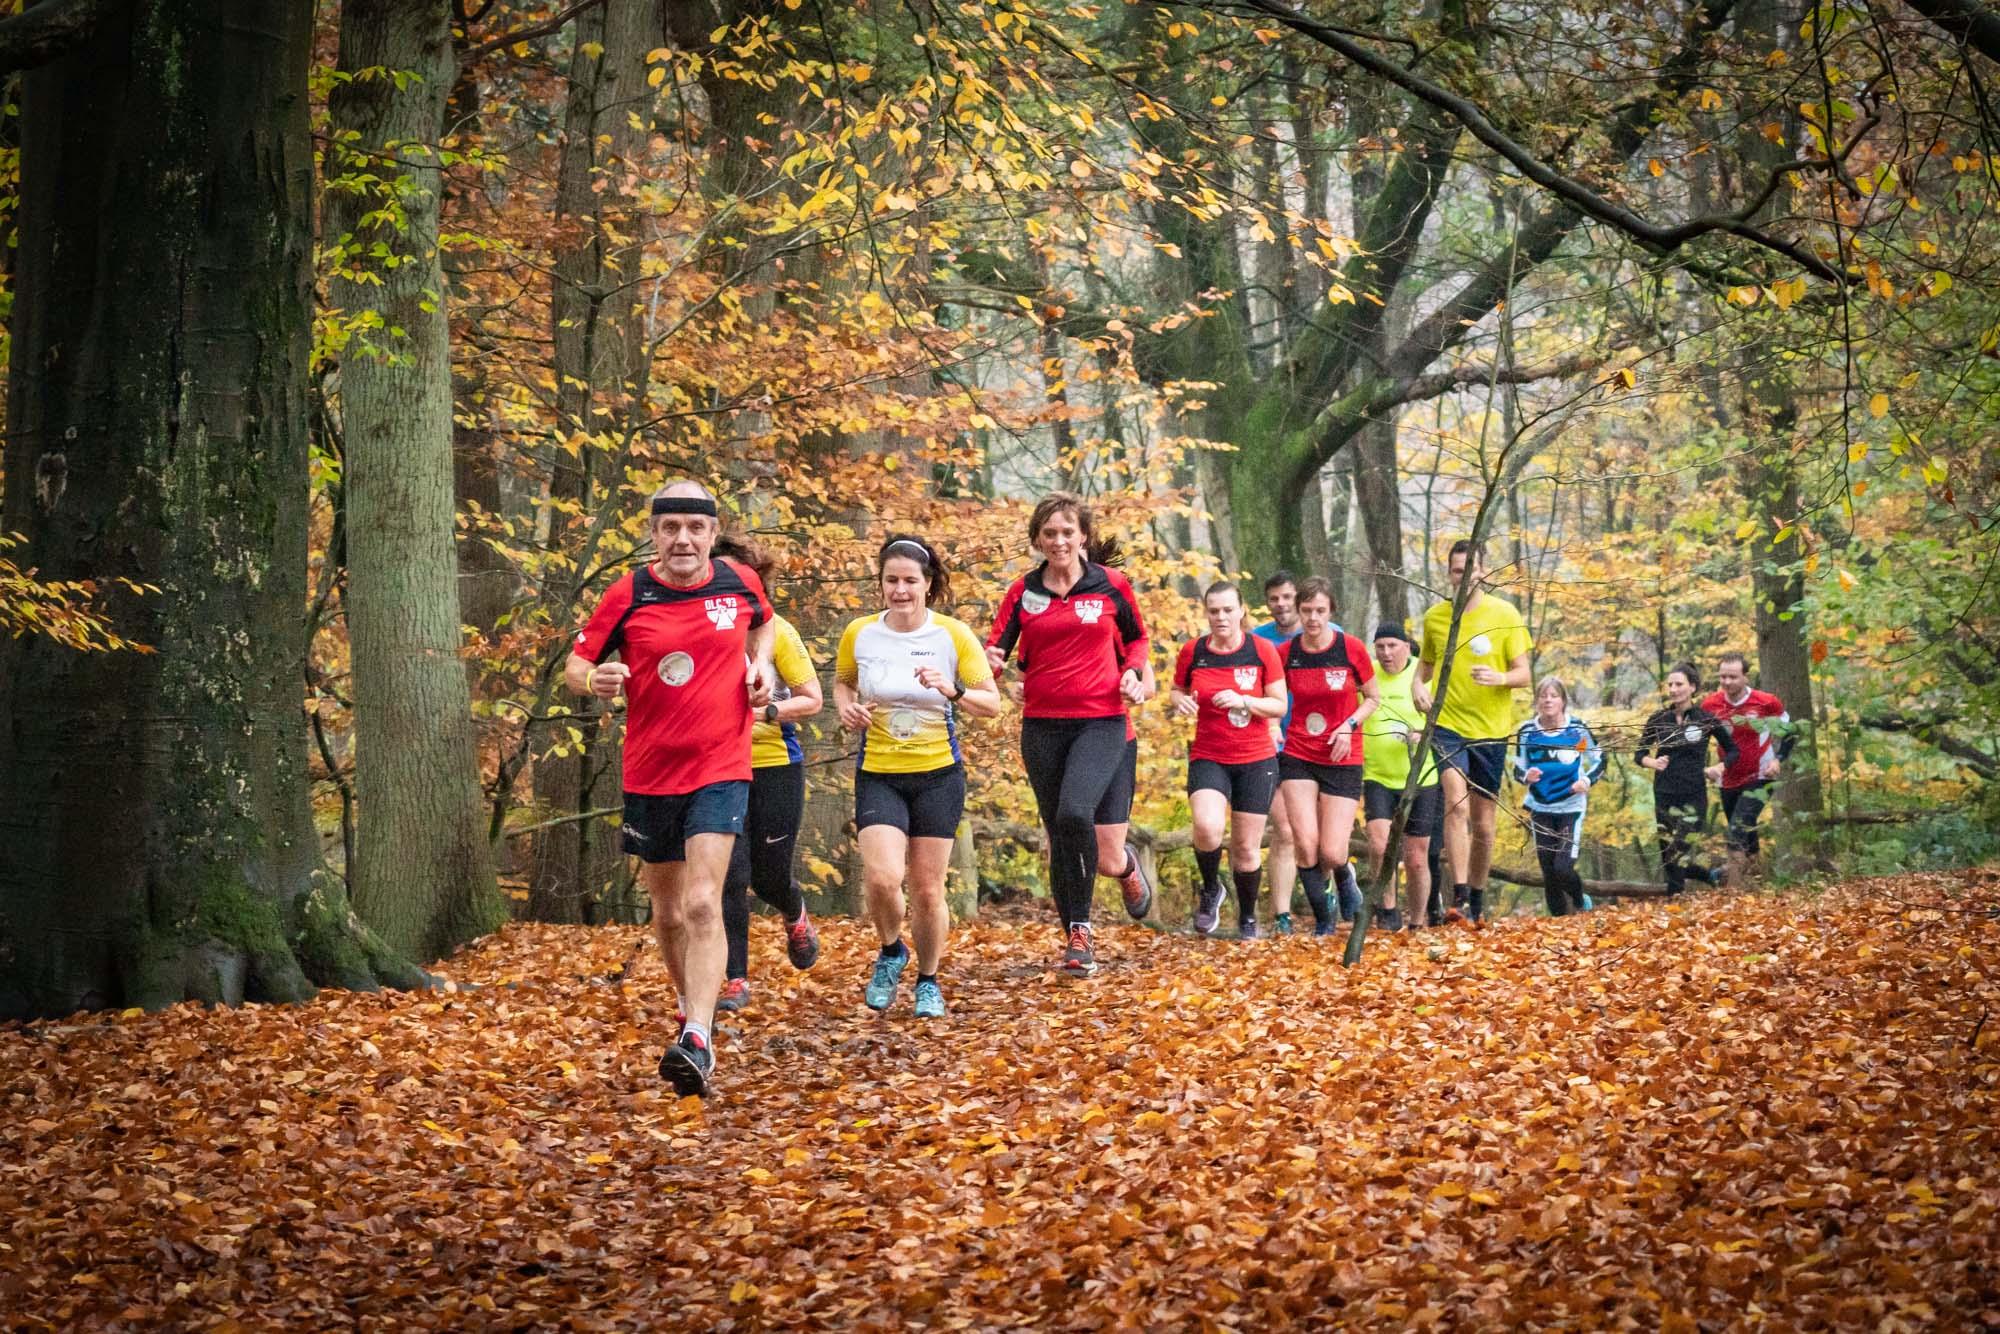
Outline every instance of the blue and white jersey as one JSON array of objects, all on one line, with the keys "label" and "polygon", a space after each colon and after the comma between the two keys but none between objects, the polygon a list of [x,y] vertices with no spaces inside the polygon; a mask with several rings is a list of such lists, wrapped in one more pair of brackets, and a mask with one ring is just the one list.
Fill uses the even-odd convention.
[{"label": "blue and white jersey", "polygon": [[[1585,811],[1587,794],[1571,790],[1580,777],[1594,784],[1603,774],[1608,758],[1585,723],[1566,714],[1561,726],[1547,731],[1532,717],[1520,726],[1514,739],[1513,777],[1528,787],[1522,804],[1530,810],[1551,813],[1579,813]],[[1531,784],[1525,776],[1530,769],[1540,769],[1539,777]]]}]

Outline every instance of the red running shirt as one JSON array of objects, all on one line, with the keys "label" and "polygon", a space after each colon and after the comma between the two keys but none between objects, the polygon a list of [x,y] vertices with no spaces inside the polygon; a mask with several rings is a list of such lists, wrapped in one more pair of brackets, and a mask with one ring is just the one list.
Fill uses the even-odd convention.
[{"label": "red running shirt", "polygon": [[[1332,644],[1321,652],[1309,652],[1300,636],[1289,640],[1284,650],[1285,675],[1291,698],[1290,720],[1285,737],[1285,753],[1318,765],[1332,764],[1331,745],[1344,723],[1360,708],[1362,686],[1373,678],[1374,669],[1366,651],[1358,648],[1352,638],[1336,630]],[[1342,765],[1360,765],[1363,760],[1363,738],[1357,729]]]},{"label": "red running shirt", "polygon": [[1058,718],[1093,718],[1125,716],[1127,704],[1118,686],[1125,670],[1142,671],[1150,646],[1132,587],[1123,574],[1100,564],[1086,563],[1078,582],[1064,595],[1053,594],[1044,583],[1045,564],[1014,583],[1006,593],[986,642],[1006,654],[1017,653],[1025,685],[1023,717]]},{"label": "red running shirt", "polygon": [[1788,712],[1780,699],[1768,692],[1752,689],[1740,704],[1731,704],[1719,689],[1702,701],[1702,708],[1731,727],[1731,738],[1737,749],[1736,757],[1725,765],[1721,786],[1726,789],[1737,789],[1756,784],[1765,757],[1776,746],[1775,725],[1789,722]]},{"label": "red running shirt", "polygon": [[749,779],[752,716],[746,691],[746,648],[749,632],[773,616],[762,585],[751,569],[718,557],[705,584],[681,589],[660,581],[647,566],[622,577],[610,587],[576,640],[574,653],[594,663],[615,652],[629,668],[622,786],[627,793],[678,796],[717,782]]},{"label": "red running shirt", "polygon": [[1190,757],[1231,765],[1262,761],[1276,757],[1276,747],[1269,721],[1241,708],[1225,710],[1211,703],[1217,691],[1232,691],[1248,697],[1262,697],[1270,684],[1284,677],[1280,648],[1266,640],[1247,634],[1242,645],[1226,654],[1211,647],[1208,635],[1185,642],[1178,658],[1173,679],[1180,691],[1195,698],[1199,707]]}]

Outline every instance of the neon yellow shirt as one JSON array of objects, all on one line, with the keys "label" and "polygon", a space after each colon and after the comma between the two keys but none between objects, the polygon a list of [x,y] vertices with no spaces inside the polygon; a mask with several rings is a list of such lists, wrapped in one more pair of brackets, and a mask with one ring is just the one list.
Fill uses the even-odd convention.
[{"label": "neon yellow shirt", "polygon": [[[1532,639],[1515,605],[1487,592],[1461,619],[1457,649],[1437,723],[1469,741],[1504,741],[1512,736],[1515,720],[1512,687],[1479,685],[1471,679],[1472,667],[1484,665],[1504,674],[1514,658],[1530,652]],[[1451,621],[1452,603],[1442,602],[1429,609],[1424,618],[1420,661],[1434,665],[1430,679],[1435,686]]]},{"label": "neon yellow shirt", "polygon": [[836,678],[855,688],[862,702],[873,706],[873,717],[862,743],[861,770],[877,773],[920,773],[947,768],[961,759],[954,708],[944,694],[918,684],[915,671],[923,665],[935,666],[962,689],[988,686],[993,679],[981,643],[965,624],[949,616],[927,611],[925,621],[912,632],[890,630],[881,612],[856,619],[845,628],[836,659]]},{"label": "neon yellow shirt", "polygon": [[[780,616],[774,618],[775,628],[773,662],[780,685],[779,699],[816,677],[816,670],[800,634],[790,622]],[[753,769],[782,766],[803,761],[803,752],[797,738],[796,723],[765,723],[760,712],[752,733],[751,762]]]},{"label": "neon yellow shirt", "polygon": [[[1426,715],[1414,705],[1413,690],[1420,669],[1413,658],[1399,675],[1391,676],[1377,663],[1375,681],[1380,693],[1380,704],[1364,725],[1363,778],[1401,792],[1408,778],[1411,760],[1409,738],[1421,735]],[[1427,786],[1437,781],[1434,758],[1427,753],[1419,786]]]}]

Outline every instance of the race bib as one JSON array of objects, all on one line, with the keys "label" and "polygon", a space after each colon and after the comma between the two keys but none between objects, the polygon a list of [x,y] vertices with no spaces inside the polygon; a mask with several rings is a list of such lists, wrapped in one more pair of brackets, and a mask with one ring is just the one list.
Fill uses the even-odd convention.
[{"label": "race bib", "polygon": [[1308,715],[1306,722],[1306,729],[1309,735],[1318,736],[1326,732],[1328,725],[1327,719],[1322,715],[1316,712]]},{"label": "race bib", "polygon": [[1248,708],[1239,708],[1228,710],[1227,715],[1229,721],[1234,727],[1241,728],[1248,726],[1252,716]]},{"label": "race bib", "polygon": [[1047,610],[1052,601],[1048,595],[1030,589],[1024,591],[1021,600],[1021,606],[1028,614],[1039,614]]},{"label": "race bib", "polygon": [[680,687],[692,678],[694,670],[694,661],[688,653],[678,651],[667,655],[660,660],[657,670],[660,681],[671,687]]},{"label": "race bib", "polygon": [[1492,652],[1493,646],[1491,638],[1484,633],[1473,636],[1470,640],[1467,647],[1472,654],[1479,656],[1485,656]]}]

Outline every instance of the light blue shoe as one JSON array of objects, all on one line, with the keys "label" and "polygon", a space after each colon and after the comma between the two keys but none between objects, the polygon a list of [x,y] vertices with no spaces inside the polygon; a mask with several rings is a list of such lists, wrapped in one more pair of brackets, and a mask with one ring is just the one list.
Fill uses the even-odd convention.
[{"label": "light blue shoe", "polygon": [[888,1009],[894,1000],[900,979],[910,960],[910,954],[907,947],[901,957],[891,958],[878,955],[864,993],[865,1004],[871,1009],[881,1011]]},{"label": "light blue shoe", "polygon": [[914,1007],[915,1015],[920,1018],[942,1018],[946,1012],[945,1002],[940,985],[933,979],[921,979],[915,984]]}]

